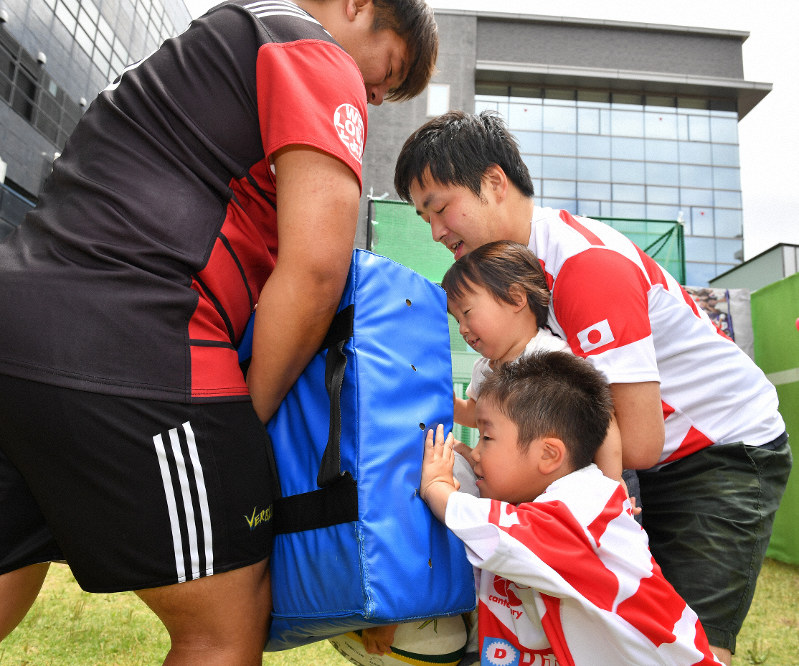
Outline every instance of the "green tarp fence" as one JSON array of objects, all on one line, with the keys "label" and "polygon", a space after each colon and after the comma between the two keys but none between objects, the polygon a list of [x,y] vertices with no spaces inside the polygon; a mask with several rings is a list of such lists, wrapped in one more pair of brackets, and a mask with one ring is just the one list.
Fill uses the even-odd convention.
[{"label": "green tarp fence", "polygon": [[782,503],[776,517],[767,556],[791,564],[799,564],[799,473],[797,469],[799,465],[799,333],[797,329],[799,314],[799,272],[753,292],[751,296],[751,308],[754,337],[754,353],[756,362],[776,387],[780,403],[779,410],[785,421],[794,458],[794,465]]}]

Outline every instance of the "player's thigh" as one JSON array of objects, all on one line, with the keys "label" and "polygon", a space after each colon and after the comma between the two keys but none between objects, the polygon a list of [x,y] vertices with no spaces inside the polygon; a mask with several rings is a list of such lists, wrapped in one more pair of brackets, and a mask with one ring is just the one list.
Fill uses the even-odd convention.
[{"label": "player's thigh", "polygon": [[261,652],[265,643],[269,617],[271,610],[271,594],[268,561],[264,560],[255,564],[212,576],[178,584],[141,590],[135,592],[157,615],[170,633],[173,649],[192,649],[203,645],[211,647],[238,645],[244,650]]}]

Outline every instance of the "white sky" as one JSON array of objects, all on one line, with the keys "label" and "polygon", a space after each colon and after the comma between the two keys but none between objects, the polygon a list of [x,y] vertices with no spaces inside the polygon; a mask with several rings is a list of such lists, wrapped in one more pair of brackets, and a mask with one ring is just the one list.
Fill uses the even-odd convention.
[{"label": "white sky", "polygon": [[[491,0],[491,11],[591,18],[748,31],[750,35],[743,47],[744,76],[746,80],[773,83],[773,89],[739,124],[740,156],[744,214],[744,258],[749,259],[779,242],[799,244],[799,223],[792,215],[799,215],[799,71],[799,2],[791,0],[611,0]],[[427,0],[436,9],[485,10],[488,3],[484,0]],[[201,14],[219,0],[184,0],[193,16]]]}]

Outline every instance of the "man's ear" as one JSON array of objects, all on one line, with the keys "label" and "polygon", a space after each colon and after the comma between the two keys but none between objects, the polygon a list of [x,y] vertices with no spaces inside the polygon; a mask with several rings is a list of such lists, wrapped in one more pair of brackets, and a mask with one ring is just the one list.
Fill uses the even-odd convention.
[{"label": "man's ear", "polygon": [[372,0],[345,0],[346,4],[346,10],[347,18],[352,21],[360,14],[370,8],[373,9]]},{"label": "man's ear", "polygon": [[565,445],[563,441],[554,437],[545,437],[542,442],[538,464],[540,474],[547,475],[557,471],[567,462],[567,454]]},{"label": "man's ear", "polygon": [[498,164],[493,164],[487,168],[483,175],[482,182],[483,194],[488,197],[494,197],[496,201],[502,201],[507,195],[509,181],[503,169]]}]

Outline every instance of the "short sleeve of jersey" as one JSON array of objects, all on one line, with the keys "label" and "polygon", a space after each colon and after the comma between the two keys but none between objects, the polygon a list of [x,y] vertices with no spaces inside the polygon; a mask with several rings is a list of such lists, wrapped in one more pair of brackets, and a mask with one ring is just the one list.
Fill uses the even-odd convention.
[{"label": "short sleeve of jersey", "polygon": [[367,129],[366,95],[362,78],[352,58],[337,45],[317,40],[301,40],[295,42],[266,44],[260,48],[257,63],[258,91],[258,107],[264,151],[267,157],[286,145],[300,144],[315,147],[340,159],[353,170],[361,186],[361,163]]},{"label": "short sleeve of jersey", "polygon": [[650,285],[640,267],[620,253],[604,248],[591,248],[573,256],[564,263],[556,277],[552,291],[552,305],[557,321],[566,335],[568,344],[575,354],[588,359],[605,374],[610,383],[630,383],[659,380],[648,309],[648,293]]},{"label": "short sleeve of jersey", "polygon": [[492,372],[489,363],[489,359],[482,357],[475,360],[472,370],[471,380],[465,391],[467,397],[476,400],[479,396],[481,387],[486,375]]}]

